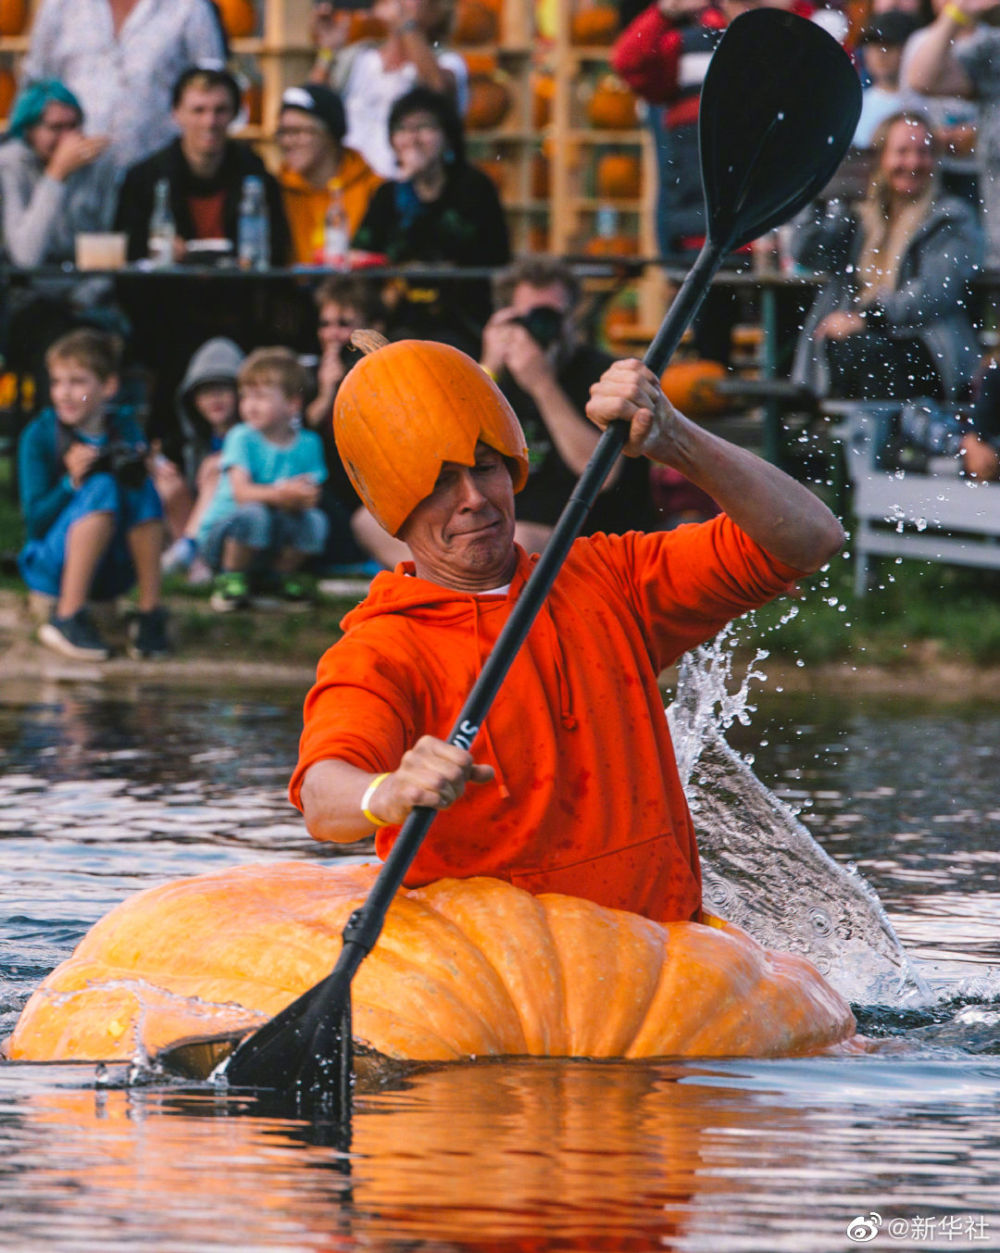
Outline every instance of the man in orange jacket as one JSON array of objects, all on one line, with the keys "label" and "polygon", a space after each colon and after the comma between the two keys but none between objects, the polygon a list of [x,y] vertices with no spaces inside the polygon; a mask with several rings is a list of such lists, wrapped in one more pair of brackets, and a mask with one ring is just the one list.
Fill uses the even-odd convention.
[{"label": "man in orange jacket", "polygon": [[384,526],[407,543],[414,559],[375,577],[368,598],[344,619],[344,637],[324,655],[305,707],[305,724],[290,793],[316,840],[351,842],[376,833],[376,851],[384,858],[413,806],[441,810],[407,876],[409,886],[448,876],[492,875],[534,892],[558,891],[662,920],[698,918],[702,900],[694,829],[678,775],[656,676],[685,650],[712,637],[728,620],[769,600],[826,563],[843,543],[839,522],[812,493],[773,466],[691,423],[668,403],[653,372],[636,360],[616,361],[593,387],[586,414],[600,429],[619,419],[631,423],[626,453],[674,466],[718,501],[725,512],[708,522],[659,533],[593,536],[576,541],[470,752],[446,742],[451,727],[535,563],[514,542],[514,496],[527,477],[527,448],[513,412],[491,379],[463,354],[443,344],[408,341],[384,346],[355,366],[340,389],[334,421],[339,450],[363,500]]}]

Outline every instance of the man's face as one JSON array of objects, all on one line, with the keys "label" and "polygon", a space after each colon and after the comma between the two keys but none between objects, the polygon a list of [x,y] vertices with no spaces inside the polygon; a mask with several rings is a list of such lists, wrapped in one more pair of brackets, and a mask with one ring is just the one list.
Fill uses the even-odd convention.
[{"label": "man's face", "polygon": [[473,467],[445,461],[433,490],[410,514],[398,535],[411,549],[418,576],[446,587],[469,592],[486,591],[509,583],[516,563],[514,544],[514,496],[511,476],[502,455],[481,442],[477,445]]},{"label": "man's face", "polygon": [[172,115],[181,133],[181,141],[186,152],[193,156],[204,157],[219,154],[225,146],[228,128],[234,116],[230,92],[223,86],[204,87],[192,82],[184,91]]},{"label": "man's face", "polygon": [[331,134],[325,126],[305,111],[292,108],[288,108],[282,111],[276,133],[283,162],[287,168],[307,179],[312,171],[334,151],[334,143]]}]

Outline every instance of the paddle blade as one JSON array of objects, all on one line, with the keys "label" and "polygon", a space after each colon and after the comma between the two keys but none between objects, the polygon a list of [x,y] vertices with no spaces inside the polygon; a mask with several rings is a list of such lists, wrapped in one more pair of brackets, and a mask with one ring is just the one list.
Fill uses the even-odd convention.
[{"label": "paddle blade", "polygon": [[235,1049],[224,1068],[225,1077],[231,1086],[260,1088],[288,1092],[322,1092],[341,1113],[350,1112],[351,1048],[350,977],[336,968],[325,980],[309,989],[261,1028],[248,1037]]},{"label": "paddle blade", "polygon": [[728,27],[709,64],[702,90],[699,126],[701,168],[709,241],[727,250],[740,247],[789,219],[814,197],[830,179],[847,151],[860,115],[862,92],[857,72],[839,43],[815,23],[779,9],[763,8],[743,12]]}]

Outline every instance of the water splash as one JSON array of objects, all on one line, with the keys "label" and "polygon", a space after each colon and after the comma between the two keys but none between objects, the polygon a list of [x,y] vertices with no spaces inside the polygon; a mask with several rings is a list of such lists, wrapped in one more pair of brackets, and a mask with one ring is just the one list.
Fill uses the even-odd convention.
[{"label": "water splash", "polygon": [[927,1001],[932,995],[903,949],[873,889],[853,867],[841,867],[818,844],[790,808],[763,785],[746,762],[725,743],[724,732],[736,721],[746,726],[754,707],[750,703],[750,684],[767,676],[758,668],[768,653],[759,650],[733,690],[735,632],[731,629],[720,634],[713,643],[686,655],[681,663],[676,697],[667,712],[681,775],[698,834],[706,909],[743,927],[768,948],[806,955],[840,992],[854,1003],[899,1005]]}]

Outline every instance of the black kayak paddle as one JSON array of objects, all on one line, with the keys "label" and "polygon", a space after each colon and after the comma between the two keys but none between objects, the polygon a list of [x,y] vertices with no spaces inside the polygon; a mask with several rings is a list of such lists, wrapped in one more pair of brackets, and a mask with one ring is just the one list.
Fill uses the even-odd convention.
[{"label": "black kayak paddle", "polygon": [[[861,91],[857,75],[842,47],[816,24],[778,9],[757,9],[741,14],[726,30],[709,65],[701,93],[699,127],[701,171],[707,219],[707,239],[643,360],[657,374],[662,373],[726,255],[785,221],[812,199],[832,177],[852,138],[860,111]],[[364,904],[352,915],[343,932],[343,946],[332,973],[239,1044],[223,1070],[230,1085],[271,1089],[288,1094],[319,1093],[346,1118],[350,1105],[352,1058],[351,1031],[351,980],[378,939],[387,911],[438,811],[421,806],[408,816]],[[628,424],[616,421],[602,436],[453,728],[448,742],[469,749],[608,473],[627,441]]]}]

